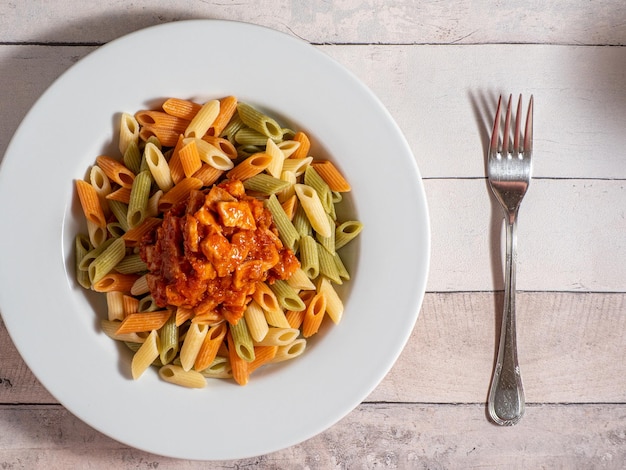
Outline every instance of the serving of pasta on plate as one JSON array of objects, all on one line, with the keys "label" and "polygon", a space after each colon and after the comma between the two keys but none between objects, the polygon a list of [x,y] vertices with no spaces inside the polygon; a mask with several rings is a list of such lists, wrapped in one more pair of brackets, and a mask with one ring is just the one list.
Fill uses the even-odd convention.
[{"label": "serving of pasta on plate", "polygon": [[276,119],[232,95],[199,103],[187,99],[169,98],[157,109],[120,114],[118,156],[99,155],[85,177],[74,182],[86,222],[86,231],[75,236],[76,279],[81,286],[106,296],[107,313],[100,323],[103,332],[133,350],[130,372],[135,380],[153,365],[164,381],[192,388],[204,388],[208,378],[232,379],[241,386],[247,384],[251,373],[262,366],[295,358],[304,353],[309,338],[317,333],[324,320],[339,324],[345,307],[335,287],[351,279],[339,252],[359,235],[364,225],[356,219],[340,219],[336,208],[352,187],[333,163],[310,156],[311,143],[306,133],[281,126]]}]

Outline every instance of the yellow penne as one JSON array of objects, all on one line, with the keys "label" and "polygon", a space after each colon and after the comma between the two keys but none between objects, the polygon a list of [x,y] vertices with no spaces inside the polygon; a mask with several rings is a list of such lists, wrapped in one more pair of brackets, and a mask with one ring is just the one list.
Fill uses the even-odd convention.
[{"label": "yellow penne", "polygon": [[285,159],[285,155],[283,152],[271,138],[267,138],[266,145],[265,153],[272,159],[267,167],[267,172],[271,175],[277,178],[281,176],[283,168],[283,164]]},{"label": "yellow penne", "polygon": [[151,331],[151,332],[138,350],[134,353],[131,365],[131,373],[134,380],[138,379],[150,366],[159,355],[159,350],[158,343],[159,339],[156,331]]},{"label": "yellow penne", "polygon": [[110,180],[115,182],[121,186],[130,188],[131,187],[135,176],[133,172],[117,160],[103,155],[96,158],[96,163],[104,172]]},{"label": "yellow penne", "polygon": [[[196,139],[196,143],[200,158],[204,162],[217,169],[227,171],[233,168],[234,164],[227,154],[219,148],[202,139]],[[183,142],[188,143],[190,138],[186,138]]]},{"label": "yellow penne", "polygon": [[180,359],[182,368],[186,371],[189,371],[193,367],[204,340],[209,330],[208,324],[192,323],[186,333],[180,352]]},{"label": "yellow penne", "polygon": [[283,163],[283,172],[291,172],[297,177],[301,176],[311,164],[314,158],[310,157],[306,157],[304,158],[293,158],[285,159]]},{"label": "yellow penne", "polygon": [[88,231],[89,239],[91,243],[95,248],[99,246],[107,240],[108,234],[107,230],[109,225],[107,223],[107,229],[103,228],[89,220],[87,220],[87,227]]},{"label": "yellow penne", "polygon": [[137,143],[139,138],[139,124],[135,117],[127,113],[122,113],[120,121],[119,144],[118,146],[121,154],[124,155],[129,147],[132,143]]},{"label": "yellow penne", "polygon": [[101,206],[106,217],[109,213],[108,204],[106,197],[111,193],[112,189],[109,178],[104,172],[98,165],[94,165],[90,171],[89,178],[89,182],[96,191],[100,200]]},{"label": "yellow penne", "polygon": [[301,144],[300,142],[293,140],[285,140],[277,144],[277,145],[283,153],[284,158],[290,158],[300,146]]},{"label": "yellow penne", "polygon": [[303,354],[305,350],[307,342],[305,338],[301,338],[295,340],[289,344],[278,347],[276,355],[272,361],[275,363],[293,359]]},{"label": "yellow penne", "polygon": [[297,339],[301,332],[297,329],[289,327],[283,328],[269,328],[268,332],[263,340],[255,343],[255,345],[268,346],[282,346],[290,344]]},{"label": "yellow penne", "polygon": [[254,341],[261,341],[267,333],[269,329],[268,323],[263,310],[256,301],[252,300],[248,305],[244,313],[244,317],[246,321],[250,335]]},{"label": "yellow penne", "polygon": [[94,187],[85,181],[81,180],[76,180],[75,184],[78,196],[86,219],[98,226],[104,228],[106,227],[106,219],[97,193]]},{"label": "yellow penne", "polygon": [[146,274],[141,276],[137,277],[130,288],[131,295],[139,296],[140,295],[147,294],[149,291]]},{"label": "yellow penne", "polygon": [[123,320],[124,316],[124,293],[117,291],[106,292],[106,296],[108,319],[110,321],[119,320],[119,321]]},{"label": "yellow penne", "polygon": [[193,137],[202,138],[214,122],[218,115],[220,110],[220,104],[219,100],[210,100],[203,105],[198,111],[188,125],[184,132],[185,137]]},{"label": "yellow penne", "polygon": [[342,317],[344,310],[344,305],[340,297],[332,285],[329,279],[328,279],[321,275],[317,282],[317,291],[325,296],[326,302],[326,311],[328,315],[335,324],[339,323]]},{"label": "yellow penne", "polygon": [[206,387],[206,378],[197,371],[191,370],[186,371],[181,367],[173,364],[169,364],[159,368],[159,376],[167,382],[189,388],[202,388]]},{"label": "yellow penne", "polygon": [[161,150],[154,143],[147,143],[144,149],[144,157],[150,171],[158,187],[166,193],[172,188],[173,182],[168,164]]},{"label": "yellow penne", "polygon": [[295,191],[301,206],[303,209],[313,229],[323,237],[330,237],[332,229],[325,211],[320,199],[316,191],[308,185],[300,184],[295,184]]}]

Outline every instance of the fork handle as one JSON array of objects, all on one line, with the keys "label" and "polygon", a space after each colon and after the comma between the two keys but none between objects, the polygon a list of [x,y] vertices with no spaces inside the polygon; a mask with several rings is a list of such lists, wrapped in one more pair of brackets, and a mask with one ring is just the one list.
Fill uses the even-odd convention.
[{"label": "fork handle", "polygon": [[524,394],[517,355],[515,306],[516,252],[516,240],[517,214],[515,213],[506,218],[506,255],[504,305],[498,354],[488,400],[488,410],[492,420],[497,424],[507,426],[515,425],[521,418],[524,412],[525,402]]}]

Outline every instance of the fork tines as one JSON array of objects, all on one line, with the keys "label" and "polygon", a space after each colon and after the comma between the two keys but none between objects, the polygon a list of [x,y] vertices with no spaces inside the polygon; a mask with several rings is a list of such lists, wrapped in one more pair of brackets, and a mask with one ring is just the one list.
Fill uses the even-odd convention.
[{"label": "fork tines", "polygon": [[531,95],[528,107],[526,120],[523,137],[522,145],[519,144],[522,139],[521,133],[522,111],[522,96],[520,93],[518,101],[516,114],[514,122],[513,143],[511,147],[512,96],[510,94],[506,111],[503,135],[501,146],[499,146],[499,132],[501,125],[502,95],[499,99],[491,137],[490,148],[490,154],[499,156],[503,154],[520,156],[524,154],[530,155],[532,151],[533,133],[533,96]]}]

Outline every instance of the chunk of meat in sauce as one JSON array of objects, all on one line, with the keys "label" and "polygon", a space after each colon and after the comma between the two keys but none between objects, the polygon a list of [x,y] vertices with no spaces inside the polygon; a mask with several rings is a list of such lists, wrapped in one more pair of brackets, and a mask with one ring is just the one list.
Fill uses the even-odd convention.
[{"label": "chunk of meat in sauce", "polygon": [[163,223],[141,243],[140,252],[148,267],[148,286],[155,301],[161,308],[169,305],[192,308],[197,315],[214,310],[233,325],[241,318],[258,282],[273,282],[278,279],[288,279],[301,265],[292,251],[281,243],[269,212],[260,200],[247,196],[242,183],[236,180],[227,180],[206,191],[193,191],[186,202],[177,205],[164,214]]}]

